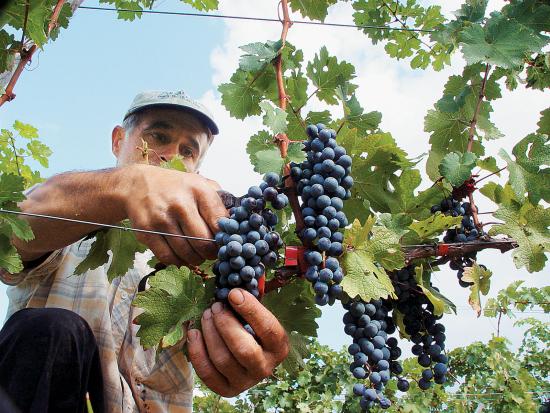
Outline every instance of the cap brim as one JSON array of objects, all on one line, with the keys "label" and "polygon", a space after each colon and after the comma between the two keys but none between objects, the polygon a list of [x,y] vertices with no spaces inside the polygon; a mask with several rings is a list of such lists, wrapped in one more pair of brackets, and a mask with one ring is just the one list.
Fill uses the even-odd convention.
[{"label": "cap brim", "polygon": [[207,128],[211,131],[212,135],[219,135],[219,129],[215,122],[210,117],[206,115],[202,112],[193,108],[185,106],[179,104],[165,103],[153,103],[151,104],[142,106],[134,109],[130,111],[125,115],[124,119],[133,114],[142,110],[155,107],[155,108],[162,107],[175,108],[191,114],[198,118]]}]

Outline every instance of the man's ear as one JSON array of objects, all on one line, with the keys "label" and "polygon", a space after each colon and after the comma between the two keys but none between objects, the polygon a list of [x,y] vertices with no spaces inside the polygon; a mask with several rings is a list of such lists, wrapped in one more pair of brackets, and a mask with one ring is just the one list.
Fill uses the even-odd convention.
[{"label": "man's ear", "polygon": [[126,134],[126,130],[122,126],[118,125],[113,128],[112,135],[112,153],[118,158],[120,152],[121,146]]}]

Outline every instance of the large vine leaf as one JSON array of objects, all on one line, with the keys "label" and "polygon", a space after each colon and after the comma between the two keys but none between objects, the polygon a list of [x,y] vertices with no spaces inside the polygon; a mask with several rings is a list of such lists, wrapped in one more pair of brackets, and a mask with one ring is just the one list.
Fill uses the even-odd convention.
[{"label": "large vine leaf", "polygon": [[507,19],[502,13],[494,12],[484,27],[476,23],[471,25],[463,30],[460,37],[464,57],[468,64],[483,62],[496,65],[508,69],[512,69],[523,64],[523,60],[527,54],[540,51],[547,41],[536,34],[529,28],[515,21]]},{"label": "large vine leaf", "polygon": [[222,96],[222,103],[232,116],[239,119],[243,119],[248,116],[261,114],[261,110],[259,104],[263,97],[261,92],[254,87],[252,79],[250,79],[248,73],[239,69],[230,77],[230,83],[221,84],[218,89]]},{"label": "large vine leaf", "polygon": [[260,173],[275,172],[280,172],[284,164],[290,162],[295,162],[299,163],[303,161],[306,156],[302,150],[303,144],[300,142],[293,142],[288,145],[287,159],[281,158],[280,151],[274,143],[272,135],[268,132],[262,130],[251,137],[247,145],[247,151],[255,171]]},{"label": "large vine leaf", "polygon": [[415,267],[415,279],[418,285],[431,303],[434,305],[434,315],[438,316],[447,313],[454,312],[456,315],[456,306],[448,299],[435,289],[433,287],[431,283],[431,273],[423,269],[423,265]]},{"label": "large vine leaf", "polygon": [[545,135],[530,134],[515,145],[512,152],[516,159],[514,162],[504,149],[499,150],[499,155],[508,163],[509,180],[513,190],[519,200],[523,200],[526,192],[532,204],[537,204],[541,198],[547,202],[550,201],[550,163],[550,152],[549,137]]},{"label": "large vine leaf", "polygon": [[[409,227],[418,236],[419,240],[428,240],[446,230],[461,225],[462,216],[454,217],[445,215],[437,211],[435,214],[421,221],[413,222]],[[405,235],[406,237],[411,235]]]},{"label": "large vine leaf", "polygon": [[[129,230],[110,229],[98,231],[95,235],[95,239],[91,246],[89,253],[79,265],[75,269],[75,274],[79,275],[103,265],[107,263],[109,259],[109,250],[112,254],[112,259],[107,272],[109,282],[119,276],[123,276],[133,265],[136,253],[146,251],[147,247],[137,241],[134,233]],[[130,228],[129,222],[122,222],[124,226]]]},{"label": "large vine leaf", "polygon": [[201,277],[192,272],[186,267],[177,267],[172,265],[158,272],[148,280],[150,288],[137,294],[133,302],[134,306],[141,308],[145,311],[136,317],[135,323],[140,325],[137,335],[140,339],[141,345],[145,348],[150,348],[160,343],[162,348],[176,344],[183,336],[183,322],[199,319],[204,311],[210,304],[213,298],[214,284],[212,280],[205,283]]},{"label": "large vine leaf", "polygon": [[288,113],[280,108],[275,106],[269,101],[261,101],[260,106],[264,112],[263,123],[265,126],[269,127],[274,135],[286,132],[287,128],[287,117]]},{"label": "large vine leaf", "polygon": [[0,233],[0,267],[12,274],[20,273],[23,269],[23,264],[19,255],[16,249],[11,245],[10,238]]},{"label": "large vine leaf", "polygon": [[[346,274],[341,284],[345,292],[352,298],[360,297],[364,301],[380,298],[395,297],[394,291],[391,281],[382,264],[386,264],[391,269],[404,266],[404,256],[400,255],[400,246],[395,241],[396,237],[388,237],[389,232],[381,229],[374,230],[374,217],[370,215],[364,226],[356,219],[350,228],[345,231],[345,252],[341,260]],[[392,253],[400,257],[391,257]]]},{"label": "large vine leaf", "polygon": [[539,205],[534,206],[528,200],[521,206],[515,202],[503,203],[495,213],[494,217],[501,220],[505,223],[492,226],[488,235],[505,234],[517,241],[518,247],[512,253],[513,260],[517,268],[525,267],[530,272],[542,271],[547,260],[545,253],[550,252],[550,210],[546,209]]},{"label": "large vine leaf", "polygon": [[338,0],[289,0],[290,8],[294,11],[299,11],[303,17],[309,18],[313,20],[317,20],[324,21],[328,13],[328,9],[331,5],[336,4]]},{"label": "large vine leaf", "polygon": [[268,64],[278,55],[282,45],[282,43],[279,39],[278,41],[269,41],[265,43],[257,42],[245,45],[240,47],[246,53],[240,57],[239,66],[243,71],[259,71],[267,64]]},{"label": "large vine leaf", "polygon": [[4,173],[0,175],[0,204],[10,201],[15,202],[19,202],[25,199],[23,192],[25,185],[25,181],[23,177],[12,174]]},{"label": "large vine leaf", "polygon": [[303,359],[308,355],[307,342],[305,336],[316,337],[318,326],[316,319],[321,316],[321,312],[315,304],[310,284],[301,279],[296,281],[277,290],[274,290],[265,295],[262,300],[262,304],[273,313],[288,333],[290,347],[289,354],[283,363],[283,368],[290,373],[297,373],[303,364]]},{"label": "large vine leaf", "polygon": [[462,185],[465,180],[469,178],[476,163],[477,158],[476,155],[470,152],[461,153],[455,152],[451,152],[444,157],[439,167],[439,171],[444,178],[455,187]]},{"label": "large vine leaf", "polygon": [[[306,70],[306,74],[313,84],[317,89],[316,94],[319,99],[329,104],[336,104],[337,88],[343,82],[348,82],[355,77],[355,70],[353,65],[344,61],[338,62],[337,58],[329,55],[327,48],[323,46],[318,54],[314,56],[313,60],[308,63]],[[353,85],[348,85],[350,93],[357,87]]]},{"label": "large vine leaf", "polygon": [[318,325],[315,319],[321,316],[321,312],[315,304],[310,284],[303,280],[296,280],[295,282],[276,290],[271,291],[263,297],[262,304],[273,313],[287,332],[296,332],[306,336],[316,337],[317,333]]},{"label": "large vine leaf", "polygon": [[538,126],[537,133],[543,134],[550,135],[550,108],[547,108],[541,112],[541,117],[538,123]]},{"label": "large vine leaf", "polygon": [[465,282],[473,283],[470,289],[469,303],[476,313],[478,317],[481,315],[481,294],[485,296],[489,293],[490,285],[490,278],[493,273],[489,270],[480,266],[476,261],[471,267],[465,267],[462,279]]}]

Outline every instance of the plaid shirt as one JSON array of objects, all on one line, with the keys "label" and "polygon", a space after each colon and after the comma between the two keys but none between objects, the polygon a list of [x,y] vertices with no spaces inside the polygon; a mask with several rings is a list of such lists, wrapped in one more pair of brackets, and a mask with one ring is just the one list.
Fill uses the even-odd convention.
[{"label": "plaid shirt", "polygon": [[93,240],[76,242],[61,250],[55,251],[39,266],[14,275],[0,270],[0,280],[9,285],[7,292],[9,299],[8,318],[15,312],[24,308],[42,308],[51,307],[67,309],[77,313],[87,321],[95,335],[99,348],[103,374],[106,408],[109,413],[144,412],[191,412],[193,387],[192,369],[181,349],[184,343],[156,354],[156,348],[144,350],[136,337],[138,326],[131,323],[141,310],[131,306],[140,280],[152,270],[146,263],[151,256],[150,251],[136,255],[134,266],[124,277],[117,277],[110,285],[106,272],[108,264],[78,276],[74,274],[75,268],[87,254]]}]

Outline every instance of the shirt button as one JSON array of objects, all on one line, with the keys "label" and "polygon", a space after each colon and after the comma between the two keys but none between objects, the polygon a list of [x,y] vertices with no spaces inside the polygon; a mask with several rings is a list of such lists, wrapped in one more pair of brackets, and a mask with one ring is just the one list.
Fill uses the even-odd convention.
[{"label": "shirt button", "polygon": [[121,298],[124,300],[126,300],[128,298],[128,294],[126,292],[122,292],[121,294]]}]

